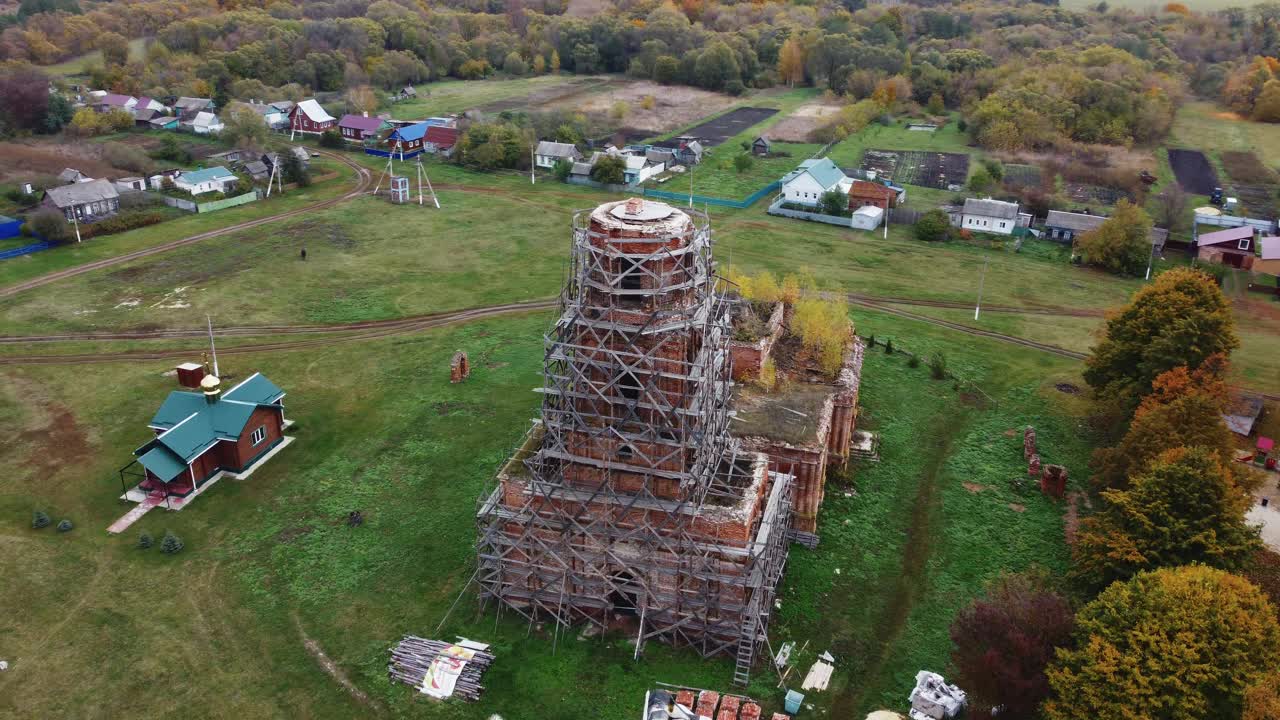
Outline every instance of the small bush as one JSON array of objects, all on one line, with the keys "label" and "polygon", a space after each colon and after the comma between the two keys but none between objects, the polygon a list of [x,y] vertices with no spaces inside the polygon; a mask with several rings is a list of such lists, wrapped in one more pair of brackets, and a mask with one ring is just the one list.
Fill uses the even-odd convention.
[{"label": "small bush", "polygon": [[733,79],[726,83],[725,88],[726,93],[732,96],[740,96],[745,92],[746,88],[745,84],[740,79]]},{"label": "small bush", "polygon": [[740,173],[744,172],[752,167],[753,163],[753,158],[748,154],[739,154],[734,157],[733,162],[735,169]]},{"label": "small bush", "polygon": [[894,350],[893,344],[891,339],[887,339],[885,343],[885,354],[893,354]]},{"label": "small bush", "polygon": [[45,512],[37,510],[33,513],[32,526],[33,529],[41,529],[48,526],[51,522],[50,517]]},{"label": "small bush", "polygon": [[920,364],[920,360],[918,355],[911,355],[908,361],[908,367],[913,368],[918,368]]},{"label": "small bush", "polygon": [[947,369],[945,357],[941,352],[936,352],[931,355],[929,359],[929,364],[931,375],[934,379],[938,380],[945,379],[947,375]]},{"label": "small bush", "polygon": [[319,141],[321,147],[337,149],[343,147],[345,143],[340,132],[336,129],[330,128],[321,134]]},{"label": "small bush", "polygon": [[759,378],[757,384],[763,389],[767,391],[771,391],[777,386],[778,380],[776,366],[772,358],[767,358],[762,365]]},{"label": "small bush", "polygon": [[161,543],[160,550],[166,554],[175,554],[181,551],[184,546],[183,541],[177,536],[170,532],[166,531]]},{"label": "small bush", "polygon": [[47,208],[38,211],[30,216],[27,224],[31,234],[42,238],[53,243],[65,243],[74,239],[74,231],[71,224],[67,222],[64,215],[56,210]]},{"label": "small bush", "polygon": [[68,532],[74,528],[73,523],[68,519],[63,519],[57,524],[56,528],[58,532]]},{"label": "small bush", "polygon": [[154,543],[153,535],[143,529],[139,535],[137,543],[137,548],[142,549],[148,549],[152,547]]},{"label": "small bush", "polygon": [[82,226],[81,231],[82,238],[86,239],[92,237],[118,233],[163,222],[167,217],[164,212],[157,210],[133,210],[120,213],[114,216],[108,217],[89,225]]}]

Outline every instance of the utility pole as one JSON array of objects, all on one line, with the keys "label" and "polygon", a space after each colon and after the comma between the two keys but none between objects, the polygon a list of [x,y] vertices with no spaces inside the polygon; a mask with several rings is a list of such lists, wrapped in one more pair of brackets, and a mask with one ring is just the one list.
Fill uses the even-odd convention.
[{"label": "utility pole", "polygon": [[977,299],[977,303],[975,306],[975,321],[979,319],[981,299],[985,281],[985,275],[987,271],[989,258],[984,255],[984,264],[980,280]]},{"label": "utility pole", "polygon": [[1153,241],[1151,244],[1151,252],[1149,256],[1149,260],[1145,275],[1144,280],[1148,280],[1150,279],[1156,245]]},{"label": "utility pole", "polygon": [[77,240],[77,244],[82,242],[80,232],[78,228],[78,221],[76,208],[72,207],[72,218],[76,236]]},{"label": "utility pole", "polygon": [[536,146],[531,146],[531,163],[530,174],[531,184],[536,184],[535,170],[536,168]]}]

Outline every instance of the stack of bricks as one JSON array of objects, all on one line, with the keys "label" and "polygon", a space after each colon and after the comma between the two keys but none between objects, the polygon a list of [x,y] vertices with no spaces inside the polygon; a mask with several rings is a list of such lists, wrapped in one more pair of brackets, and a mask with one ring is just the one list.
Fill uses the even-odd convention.
[{"label": "stack of bricks", "polygon": [[1024,432],[1024,458],[1028,463],[1028,475],[1032,477],[1038,477],[1040,474],[1040,458],[1038,454],[1035,429],[1029,425]]},{"label": "stack of bricks", "polygon": [[783,713],[775,712],[772,716],[771,720],[792,720],[790,716]]},{"label": "stack of bricks", "polygon": [[741,700],[738,696],[726,695],[722,699],[716,720],[737,720]]},{"label": "stack of bricks", "polygon": [[703,690],[699,695],[696,710],[697,714],[701,717],[705,717],[710,718],[715,716],[715,712],[720,698],[719,693],[707,690]]},{"label": "stack of bricks", "polygon": [[761,716],[761,709],[759,705],[753,702],[747,702],[742,705],[739,716],[739,720],[759,720]]},{"label": "stack of bricks", "polygon": [[676,703],[688,709],[693,710],[695,706],[696,696],[693,690],[684,689],[686,690],[681,690],[676,693]]}]

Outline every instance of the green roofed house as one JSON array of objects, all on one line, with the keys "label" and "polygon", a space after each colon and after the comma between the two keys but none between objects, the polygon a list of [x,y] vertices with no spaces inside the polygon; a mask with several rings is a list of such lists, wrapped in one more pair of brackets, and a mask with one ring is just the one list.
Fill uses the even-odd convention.
[{"label": "green roofed house", "polygon": [[852,179],[846,177],[842,170],[828,158],[806,160],[795,170],[784,176],[781,181],[781,194],[786,202],[801,205],[816,206],[825,192],[836,191],[847,195],[852,184]]},{"label": "green roofed house", "polygon": [[[134,451],[136,459],[120,471],[126,499],[152,506],[163,504],[171,509],[179,509],[214,482],[225,472],[240,480],[293,439],[282,434],[290,423],[284,419],[282,390],[260,373],[253,374],[224,393],[219,379],[199,364],[185,363],[177,368],[180,385],[192,390],[177,390],[170,393],[149,424],[156,437]],[[128,489],[129,477],[141,479],[132,489]]]}]

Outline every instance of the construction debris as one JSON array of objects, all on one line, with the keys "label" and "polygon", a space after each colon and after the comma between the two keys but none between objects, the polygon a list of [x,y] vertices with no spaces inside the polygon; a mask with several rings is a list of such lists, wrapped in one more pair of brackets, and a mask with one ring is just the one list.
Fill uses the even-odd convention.
[{"label": "construction debris", "polygon": [[716,691],[678,688],[674,690],[656,689],[646,692],[644,720],[760,720],[762,712],[761,706],[749,697],[727,694],[722,695]]},{"label": "construction debris", "polygon": [[947,684],[942,676],[929,671],[921,670],[916,677],[916,685],[908,698],[911,704],[910,715],[911,720],[949,720],[958,716],[965,708],[967,701],[966,693],[954,685]]},{"label": "construction debris", "polygon": [[441,700],[456,695],[470,701],[478,700],[483,688],[481,677],[496,657],[486,651],[489,645],[460,638],[457,644],[406,635],[391,651],[391,659],[388,668],[390,678],[419,689],[423,693]]},{"label": "construction debris", "polygon": [[801,690],[812,690],[821,691],[827,689],[834,667],[834,657],[828,652],[823,652],[818,659],[810,669],[801,686]]}]

